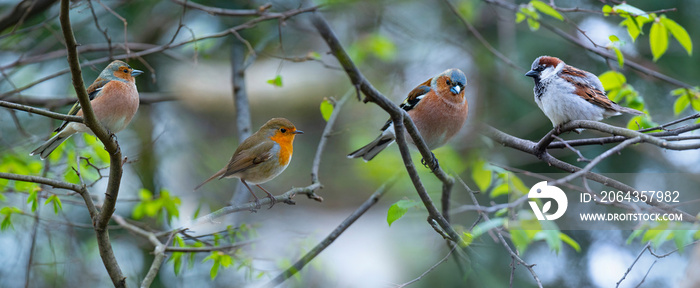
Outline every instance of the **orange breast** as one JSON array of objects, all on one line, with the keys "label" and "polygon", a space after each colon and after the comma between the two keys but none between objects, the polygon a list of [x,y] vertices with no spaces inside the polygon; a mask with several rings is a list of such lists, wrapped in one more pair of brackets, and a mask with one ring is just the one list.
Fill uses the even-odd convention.
[{"label": "orange breast", "polygon": [[295,135],[293,134],[286,134],[279,133],[269,138],[274,141],[280,145],[279,158],[278,160],[280,165],[286,166],[289,162],[291,158],[293,151],[293,145],[292,145]]}]

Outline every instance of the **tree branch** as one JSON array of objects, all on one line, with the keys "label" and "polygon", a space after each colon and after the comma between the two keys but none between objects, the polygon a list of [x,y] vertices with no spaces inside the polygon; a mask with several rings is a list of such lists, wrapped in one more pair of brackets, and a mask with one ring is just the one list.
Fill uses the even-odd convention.
[{"label": "tree branch", "polygon": [[404,133],[404,123],[406,126],[406,130],[413,140],[421,154],[439,179],[442,181],[444,186],[451,186],[454,181],[448,181],[449,177],[434,163],[432,154],[418,132],[414,124],[403,109],[401,109],[378,91],[371,85],[358,69],[345,51],[337,37],[324,18],[319,13],[314,12],[311,17],[312,23],[322,37],[326,42],[334,55],[344,69],[354,86],[359,88],[365,96],[364,102],[370,101],[375,103],[387,112],[390,116],[395,126],[396,134],[396,141],[400,149],[405,167],[411,177],[412,182],[423,202],[430,214],[430,218],[436,220],[440,225],[453,239],[457,243],[461,243],[461,238],[434,205],[422,184],[413,165],[407,146]]},{"label": "tree branch", "polygon": [[83,117],[58,113],[46,110],[24,105],[6,101],[0,100],[0,106],[8,108],[27,112],[40,115],[59,120],[74,122],[78,122],[83,123]]},{"label": "tree branch", "polygon": [[263,287],[275,287],[283,283],[283,282],[297,273],[307,264],[331,244],[350,226],[371,207],[391,188],[398,178],[399,177],[393,177],[376,190],[369,198],[340,224],[322,241],[293,265],[270,281]]},{"label": "tree branch", "polygon": [[83,80],[77,52],[76,48],[77,44],[74,37],[70,21],[70,0],[61,0],[59,19],[66,45],[68,62],[70,66],[73,86],[75,90],[83,112],[85,125],[91,129],[104,145],[110,156],[110,174],[107,186],[105,200],[102,206],[101,212],[91,218],[94,225],[101,257],[115,287],[126,287],[125,277],[123,275],[115,257],[110,243],[107,225],[114,211],[117,199],[122,173],[122,160],[121,153],[117,141],[113,140],[106,130],[98,120],[92,108]]}]

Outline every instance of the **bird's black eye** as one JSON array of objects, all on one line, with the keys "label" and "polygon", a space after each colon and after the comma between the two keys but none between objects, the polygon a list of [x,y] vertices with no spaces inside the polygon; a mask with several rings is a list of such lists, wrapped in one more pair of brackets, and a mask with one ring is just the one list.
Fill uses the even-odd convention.
[{"label": "bird's black eye", "polygon": [[286,130],[288,129],[282,128],[281,127],[280,132],[284,133],[288,131]]},{"label": "bird's black eye", "polygon": [[452,84],[453,83],[449,80],[451,79],[446,79],[446,85],[451,86]]},{"label": "bird's black eye", "polygon": [[124,69],[123,71],[124,73],[128,73],[128,69]]},{"label": "bird's black eye", "polygon": [[537,67],[536,66],[535,71],[542,71],[546,68],[545,67],[541,65]]}]

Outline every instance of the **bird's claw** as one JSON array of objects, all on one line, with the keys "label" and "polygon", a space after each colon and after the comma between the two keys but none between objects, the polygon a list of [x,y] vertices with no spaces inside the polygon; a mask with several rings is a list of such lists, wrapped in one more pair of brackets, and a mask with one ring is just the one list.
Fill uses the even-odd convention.
[{"label": "bird's claw", "polygon": [[[421,159],[421,164],[424,165],[425,168],[431,169],[432,172],[437,171],[435,170],[439,169],[439,163],[437,159],[434,154],[434,153],[431,152],[431,163],[429,163],[433,165],[427,165],[429,164],[427,160],[424,158]],[[430,167],[432,166],[433,168]]]}]

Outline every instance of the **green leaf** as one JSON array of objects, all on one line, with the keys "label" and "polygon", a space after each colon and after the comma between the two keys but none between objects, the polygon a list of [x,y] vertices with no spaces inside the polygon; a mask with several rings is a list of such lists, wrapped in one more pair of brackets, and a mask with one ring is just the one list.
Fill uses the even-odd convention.
[{"label": "green leaf", "polygon": [[463,232],[462,239],[463,240],[460,246],[464,248],[464,247],[468,247],[473,241],[474,236],[470,233],[466,232]]},{"label": "green leaf", "polygon": [[682,255],[685,246],[693,242],[693,234],[698,230],[675,230],[673,234],[674,244],[675,242],[676,247]]},{"label": "green leaf", "polygon": [[543,13],[560,20],[563,21],[564,17],[557,11],[553,8],[547,4],[541,1],[536,0],[532,0],[530,3],[533,7]]},{"label": "green leaf", "polygon": [[268,83],[276,87],[281,87],[283,86],[282,81],[282,77],[280,75],[276,75],[276,77],[272,79],[268,80],[267,79],[267,84]]},{"label": "green leaf", "polygon": [[34,212],[36,211],[38,204],[38,190],[31,190],[27,202],[29,205],[31,202],[31,211]]},{"label": "green leaf", "polygon": [[532,18],[528,18],[527,20],[529,27],[531,30],[532,31],[537,31],[540,27],[540,23],[536,20]]},{"label": "green leaf", "polygon": [[62,210],[62,206],[60,198],[56,195],[50,195],[52,196],[48,197],[45,203],[45,205],[52,203],[53,205],[54,210],[55,214],[59,214],[57,213]]},{"label": "green leaf", "polygon": [[674,21],[668,18],[663,14],[660,19],[661,23],[667,28],[678,42],[684,47],[687,52],[689,56],[692,55],[692,41],[688,33],[684,28]]},{"label": "green leaf", "polygon": [[614,71],[608,71],[598,76],[603,86],[606,91],[612,90],[619,89],[626,83],[626,77],[622,73]]},{"label": "green leaf", "polygon": [[625,12],[632,15],[637,16],[645,16],[646,12],[640,9],[628,4],[624,3],[624,4],[617,5],[613,7],[613,10],[618,13]]},{"label": "green leaf", "polygon": [[565,243],[567,244],[575,250],[575,251],[580,252],[581,249],[579,243],[578,243],[573,239],[567,235],[563,233],[560,232],[559,234],[559,238]]},{"label": "green leaf", "polygon": [[471,176],[473,180],[477,185],[480,191],[486,191],[491,184],[492,180],[492,172],[489,168],[487,162],[481,159],[477,161],[473,164]]},{"label": "green leaf", "polygon": [[307,54],[307,58],[318,60],[320,60],[322,58],[321,54],[315,51],[312,51]]},{"label": "green leaf", "polygon": [[561,251],[562,241],[559,234],[562,233],[557,230],[542,230],[537,232],[533,238],[533,240],[543,240],[547,243],[551,250],[555,251],[557,254]]},{"label": "green leaf", "polygon": [[616,35],[610,35],[609,38],[610,41],[614,43],[617,42],[621,41],[619,39]]},{"label": "green leaf", "polygon": [[634,42],[641,33],[641,29],[640,28],[632,17],[625,17],[625,20],[624,20],[619,24],[627,27],[627,31],[630,36],[631,37],[633,42]]},{"label": "green leaf", "polygon": [[526,19],[526,15],[520,12],[516,12],[516,20],[515,18],[516,23],[520,23]]},{"label": "green leaf", "polygon": [[495,198],[502,195],[508,195],[508,194],[510,191],[510,186],[506,180],[505,182],[504,182],[497,186],[491,191],[490,196],[491,198]]},{"label": "green leaf", "polygon": [[644,230],[640,229],[636,230],[634,230],[630,235],[626,241],[627,246],[628,245],[631,244],[634,239],[638,237],[644,233]]},{"label": "green leaf", "polygon": [[334,110],[334,106],[329,99],[325,99],[321,102],[320,107],[320,109],[323,119],[327,122],[332,114]]},{"label": "green leaf", "polygon": [[690,97],[686,94],[677,98],[674,104],[673,110],[675,115],[678,115],[687,108],[690,104]]},{"label": "green leaf", "polygon": [[622,68],[623,68],[624,64],[624,58],[622,53],[618,48],[613,46],[614,47],[611,47],[614,51],[616,55],[619,67]]},{"label": "green leaf", "polygon": [[409,208],[414,207],[418,207],[419,203],[415,201],[407,199],[403,199],[398,201],[391,206],[390,207],[387,213],[387,222],[390,227],[392,223],[397,220],[404,216],[407,212]]},{"label": "green leaf", "polygon": [[472,235],[475,239],[476,238],[489,231],[489,230],[504,226],[507,220],[504,218],[492,218],[492,219],[480,223],[475,226],[472,230]]},{"label": "green leaf", "polygon": [[527,230],[509,230],[511,234],[511,239],[516,248],[521,254],[525,252],[529,245],[532,241],[532,238],[528,235]]},{"label": "green leaf", "polygon": [[653,56],[653,61],[657,61],[666,51],[668,47],[668,34],[666,29],[661,22],[653,22],[650,32],[650,45]]},{"label": "green leaf", "polygon": [[602,11],[606,17],[609,16],[610,13],[613,12],[612,9],[613,11],[612,7],[606,4],[602,7]]}]

